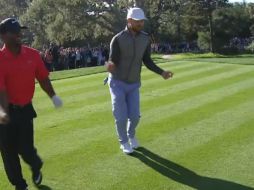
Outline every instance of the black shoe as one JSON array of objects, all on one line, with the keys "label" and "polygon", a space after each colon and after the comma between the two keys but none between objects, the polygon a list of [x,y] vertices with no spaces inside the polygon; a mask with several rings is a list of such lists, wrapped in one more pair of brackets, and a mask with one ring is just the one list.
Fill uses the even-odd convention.
[{"label": "black shoe", "polygon": [[43,177],[41,171],[37,171],[39,172],[33,172],[32,178],[34,185],[39,186],[41,184]]}]

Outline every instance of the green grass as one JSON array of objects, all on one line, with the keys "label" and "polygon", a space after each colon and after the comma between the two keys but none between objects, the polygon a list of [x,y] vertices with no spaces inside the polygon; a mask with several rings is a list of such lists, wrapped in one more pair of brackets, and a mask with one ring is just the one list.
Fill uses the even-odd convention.
[{"label": "green grass", "polygon": [[[253,171],[254,143],[253,117],[254,103],[254,56],[223,57],[211,55],[205,56],[173,57],[168,61],[158,55],[153,58],[165,69],[171,69],[175,74],[174,80],[164,81],[158,76],[143,68],[142,75],[141,102],[142,117],[137,136],[143,147],[132,156],[126,156],[120,151],[116,136],[111,110],[110,97],[107,86],[103,86],[103,80],[107,75],[102,67],[52,73],[53,83],[58,94],[63,98],[65,105],[63,109],[55,110],[50,101],[37,85],[34,105],[39,115],[35,122],[36,130],[36,145],[45,163],[43,170],[44,175],[43,190],[98,190],[187,190],[191,189],[206,190],[247,190],[254,189]],[[0,190],[12,190],[4,173],[2,162],[0,162]],[[37,189],[31,184],[29,167],[23,164],[24,174],[32,190]]]},{"label": "green grass", "polygon": [[98,66],[100,67],[96,67],[84,68],[76,69],[69,71],[71,70],[67,70],[55,72],[52,73],[51,78],[52,81],[56,80],[65,79],[76,77],[78,77],[86,75],[90,75],[99,73],[106,72],[105,68],[102,66]]}]

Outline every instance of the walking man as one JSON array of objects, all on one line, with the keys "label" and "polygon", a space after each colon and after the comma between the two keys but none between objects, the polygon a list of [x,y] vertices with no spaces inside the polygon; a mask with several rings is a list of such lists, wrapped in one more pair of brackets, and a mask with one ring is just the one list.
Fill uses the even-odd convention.
[{"label": "walking man", "polygon": [[33,119],[37,116],[32,104],[35,87],[35,79],[37,79],[41,87],[53,101],[55,107],[62,107],[62,100],[56,95],[54,90],[48,77],[49,73],[45,67],[40,55],[38,51],[21,44],[21,30],[27,27],[21,27],[18,21],[10,18],[4,20],[0,24],[0,35],[1,39],[4,43],[4,46],[0,52],[0,146],[1,154],[7,176],[10,182],[15,188],[17,190],[27,190],[27,184],[23,176],[19,156],[30,166],[32,173],[32,177],[33,183],[37,186],[41,184],[42,178],[41,170],[43,163],[40,157],[38,156],[36,148],[34,146],[34,138]]},{"label": "walking man", "polygon": [[140,147],[135,136],[135,131],[140,119],[140,104],[139,89],[141,85],[140,78],[142,63],[143,62],[148,69],[160,75],[165,79],[173,78],[173,73],[169,71],[165,71],[155,65],[151,58],[151,47],[150,38],[148,34],[142,31],[146,18],[142,9],[138,8],[132,8],[128,11],[127,20],[127,28],[114,36],[110,45],[110,52],[109,61],[106,66],[109,73],[109,79],[108,83],[109,85],[112,103],[112,108],[118,137],[121,145],[120,147],[124,153],[129,154],[133,152],[133,149]]}]

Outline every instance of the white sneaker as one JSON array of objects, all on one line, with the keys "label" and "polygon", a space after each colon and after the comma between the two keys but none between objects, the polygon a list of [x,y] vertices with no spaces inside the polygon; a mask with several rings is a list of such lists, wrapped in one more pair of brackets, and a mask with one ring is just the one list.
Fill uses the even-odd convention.
[{"label": "white sneaker", "polygon": [[135,138],[131,138],[129,139],[130,143],[132,149],[136,149],[140,147],[140,146],[136,138],[134,137]]},{"label": "white sneaker", "polygon": [[122,149],[125,154],[129,154],[133,153],[133,150],[128,142],[126,143],[121,145],[120,148],[121,149]]}]

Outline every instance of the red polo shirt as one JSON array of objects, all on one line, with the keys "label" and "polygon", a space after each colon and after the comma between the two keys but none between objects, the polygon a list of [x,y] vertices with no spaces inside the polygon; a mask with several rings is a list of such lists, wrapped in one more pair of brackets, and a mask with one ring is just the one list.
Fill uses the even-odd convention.
[{"label": "red polo shirt", "polygon": [[8,97],[9,103],[17,105],[25,105],[31,102],[34,94],[35,86],[35,79],[42,80],[46,79],[49,75],[49,73],[45,67],[45,66],[38,51],[34,49],[24,46],[22,46],[21,53],[17,56],[14,55],[4,46],[0,52],[0,90],[6,90]]}]

